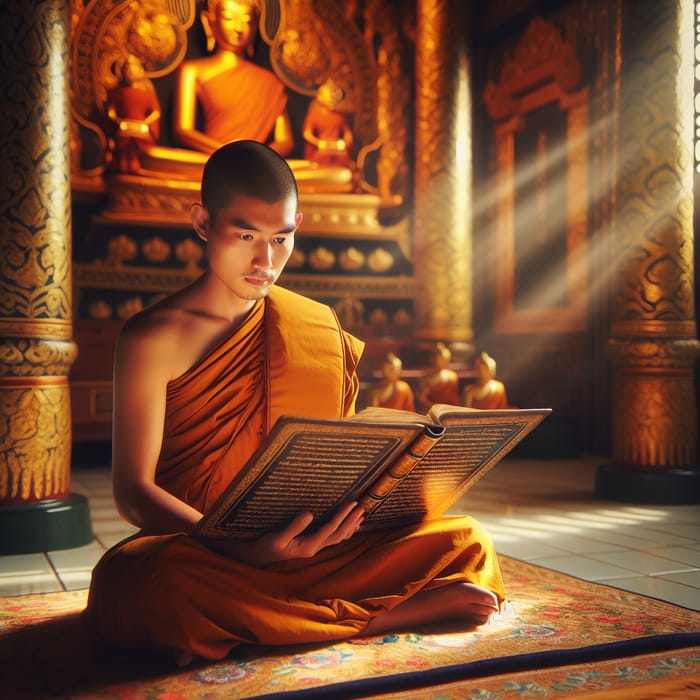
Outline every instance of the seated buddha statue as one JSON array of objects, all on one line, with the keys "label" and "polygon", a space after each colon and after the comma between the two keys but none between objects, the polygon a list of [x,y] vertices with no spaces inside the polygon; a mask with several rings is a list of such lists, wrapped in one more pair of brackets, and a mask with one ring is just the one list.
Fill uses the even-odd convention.
[{"label": "seated buddha statue", "polygon": [[117,84],[107,92],[106,113],[111,126],[110,130],[114,145],[112,155],[111,168],[117,172],[136,173],[140,170],[140,145],[145,142],[152,143],[156,142],[159,136],[161,111],[159,102],[152,85],[145,77],[143,68],[138,58],[129,53],[117,67]]},{"label": "seated buddha statue", "polygon": [[[293,151],[295,143],[287,108],[286,88],[273,72],[254,63],[248,57],[252,52],[260,15],[259,0],[209,0],[199,16],[206,36],[209,55],[183,61],[178,70],[174,91],[173,132],[175,139],[186,148],[174,148],[156,145],[145,145],[141,161],[145,170],[166,175],[198,180],[208,155],[227,142],[248,139],[264,142],[285,157]],[[350,191],[352,187],[352,173],[347,167],[325,166],[305,160],[289,160],[301,191]],[[199,129],[198,118],[201,111],[203,126]]]},{"label": "seated buddha statue", "polygon": [[351,151],[353,146],[353,134],[347,117],[337,109],[344,96],[343,90],[329,77],[319,88],[308,109],[304,122],[302,132],[305,142],[305,149],[304,154],[307,160],[322,164],[339,164],[352,167]]},{"label": "seated buddha statue", "polygon": [[459,405],[459,395],[458,391],[459,379],[457,372],[449,367],[452,357],[450,349],[443,342],[438,342],[432,350],[432,360],[433,368],[421,378],[419,399],[423,407],[427,410],[434,404],[438,403],[454,405]]},{"label": "seated buddha statue", "polygon": [[367,405],[411,411],[415,411],[414,396],[411,386],[401,378],[402,360],[393,353],[388,353],[384,358],[381,369],[383,378],[369,389],[367,395]]},{"label": "seated buddha statue", "polygon": [[496,361],[484,351],[474,360],[474,368],[477,374],[476,382],[466,387],[464,394],[464,406],[479,409],[500,409],[509,408],[506,390],[503,383],[495,379],[496,369]]}]

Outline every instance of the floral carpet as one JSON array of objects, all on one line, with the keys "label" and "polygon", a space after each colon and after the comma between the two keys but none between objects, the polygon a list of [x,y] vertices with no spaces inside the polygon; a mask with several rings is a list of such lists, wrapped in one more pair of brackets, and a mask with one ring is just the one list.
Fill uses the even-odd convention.
[{"label": "floral carpet", "polygon": [[98,655],[87,643],[79,615],[85,604],[86,591],[0,599],[0,697],[10,700],[41,700],[52,698],[123,700],[209,700],[225,698],[387,698],[503,700],[518,698],[700,698],[700,613],[579,579],[504,557],[501,561],[509,595],[507,610],[487,625],[471,630],[428,628],[399,634],[359,639],[323,646],[267,649],[241,648],[223,661],[176,669],[169,660]]}]

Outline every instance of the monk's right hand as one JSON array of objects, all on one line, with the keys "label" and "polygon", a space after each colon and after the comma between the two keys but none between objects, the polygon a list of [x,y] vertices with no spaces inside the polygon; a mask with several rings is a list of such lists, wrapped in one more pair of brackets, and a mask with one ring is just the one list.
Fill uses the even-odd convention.
[{"label": "monk's right hand", "polygon": [[341,508],[326,522],[309,534],[302,534],[312,524],[313,516],[310,512],[303,512],[293,519],[287,527],[282,530],[270,532],[253,542],[233,542],[228,549],[235,557],[248,564],[256,566],[298,558],[310,558],[324,548],[338,543],[351,537],[361,525],[365,510],[353,502]]}]

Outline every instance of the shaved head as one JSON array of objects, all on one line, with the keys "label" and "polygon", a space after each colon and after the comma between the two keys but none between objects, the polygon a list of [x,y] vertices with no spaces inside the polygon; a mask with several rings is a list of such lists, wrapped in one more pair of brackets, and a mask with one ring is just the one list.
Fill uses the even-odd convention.
[{"label": "shaved head", "polygon": [[229,143],[221,147],[211,155],[205,166],[202,178],[201,191],[202,204],[208,210],[210,219],[213,225],[220,210],[231,204],[237,195],[243,195],[270,203],[274,203],[291,196],[298,199],[298,191],[296,181],[291,169],[285,160],[269,147],[256,141],[248,140],[241,140]]}]

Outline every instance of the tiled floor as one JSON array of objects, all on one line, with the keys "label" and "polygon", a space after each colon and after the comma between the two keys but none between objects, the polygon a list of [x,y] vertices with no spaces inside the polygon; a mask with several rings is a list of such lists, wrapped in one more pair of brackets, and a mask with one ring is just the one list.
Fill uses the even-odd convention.
[{"label": "tiled floor", "polygon": [[[597,459],[558,460],[547,461],[507,458],[479,482],[451,512],[466,511],[478,518],[492,533],[498,552],[579,577],[673,602],[700,611],[700,505],[679,506],[626,504],[596,500],[592,495]],[[0,556],[0,597],[84,588],[89,585],[91,569],[105,549],[135,531],[117,515],[111,496],[109,468],[104,466],[73,468],[72,491],[88,495],[95,538],[91,544],[73,549],[35,554]]]}]

